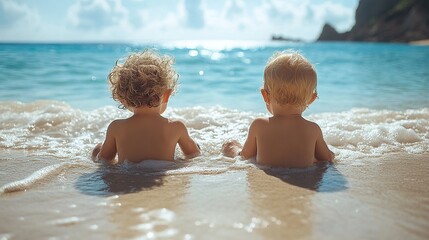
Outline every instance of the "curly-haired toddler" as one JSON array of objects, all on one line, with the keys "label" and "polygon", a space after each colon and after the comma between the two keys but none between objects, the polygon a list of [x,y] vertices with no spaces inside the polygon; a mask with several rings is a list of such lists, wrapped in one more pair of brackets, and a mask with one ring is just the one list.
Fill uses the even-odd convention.
[{"label": "curly-haired toddler", "polygon": [[165,111],[170,95],[175,92],[178,76],[173,67],[174,61],[171,57],[160,54],[152,50],[146,50],[140,53],[132,53],[123,64],[117,62],[108,77],[113,98],[120,103],[122,107],[134,113],[130,118],[113,120],[108,127],[104,143],[96,145],[92,153],[92,160],[101,160],[111,164],[126,161],[137,163],[146,160],[174,160],[176,145],[178,144],[186,158],[191,158],[200,155],[200,149],[193,139],[189,135],[186,126],[180,121],[173,121],[160,115]]}]

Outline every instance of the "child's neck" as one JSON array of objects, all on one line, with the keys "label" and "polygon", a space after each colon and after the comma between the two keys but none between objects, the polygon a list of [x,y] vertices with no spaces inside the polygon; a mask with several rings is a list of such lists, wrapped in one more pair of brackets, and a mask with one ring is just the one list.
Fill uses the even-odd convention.
[{"label": "child's neck", "polygon": [[271,113],[276,117],[276,116],[280,116],[284,117],[289,116],[287,117],[296,116],[301,116],[303,111],[306,110],[302,108],[302,107],[294,105],[286,104],[281,105],[276,103],[271,103],[270,105],[271,109]]},{"label": "child's neck", "polygon": [[145,116],[152,115],[160,115],[160,108],[158,107],[148,107],[144,106],[144,107],[133,108],[132,111],[133,112],[135,116],[140,116],[147,115]]}]

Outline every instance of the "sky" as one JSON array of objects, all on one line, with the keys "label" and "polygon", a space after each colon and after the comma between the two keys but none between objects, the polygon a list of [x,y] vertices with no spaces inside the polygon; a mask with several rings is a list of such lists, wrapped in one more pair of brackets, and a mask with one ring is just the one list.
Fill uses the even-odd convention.
[{"label": "sky", "polygon": [[247,40],[262,41],[269,40],[273,34],[310,41],[317,39],[325,22],[331,23],[340,33],[348,30],[354,25],[354,18],[358,0],[206,0],[54,0],[0,0],[0,42],[141,42],[195,40]]}]

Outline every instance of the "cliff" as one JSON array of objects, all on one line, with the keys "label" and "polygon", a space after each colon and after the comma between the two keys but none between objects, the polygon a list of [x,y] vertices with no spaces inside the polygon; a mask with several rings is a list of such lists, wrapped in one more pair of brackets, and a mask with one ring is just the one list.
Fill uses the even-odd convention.
[{"label": "cliff", "polygon": [[429,0],[423,0],[360,0],[355,16],[355,24],[350,31],[343,33],[338,33],[329,23],[325,24],[317,41],[360,41],[383,42],[406,42],[429,39]]}]

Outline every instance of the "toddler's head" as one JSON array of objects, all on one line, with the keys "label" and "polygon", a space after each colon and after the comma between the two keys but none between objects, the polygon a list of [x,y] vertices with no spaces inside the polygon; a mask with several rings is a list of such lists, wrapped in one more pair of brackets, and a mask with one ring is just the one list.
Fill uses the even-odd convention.
[{"label": "toddler's head", "polygon": [[264,71],[264,88],[268,93],[272,99],[281,105],[288,104],[305,108],[308,106],[311,101],[313,95],[316,91],[317,81],[317,74],[312,64],[302,55],[296,52],[288,51],[276,53],[269,59]]},{"label": "toddler's head", "polygon": [[150,50],[146,50],[140,53],[132,53],[122,64],[117,62],[108,77],[113,99],[120,102],[125,108],[152,107],[158,107],[161,103],[161,98],[168,89],[174,92],[177,84],[178,76],[173,67],[174,61],[171,57],[165,55],[161,55],[154,51]]}]

